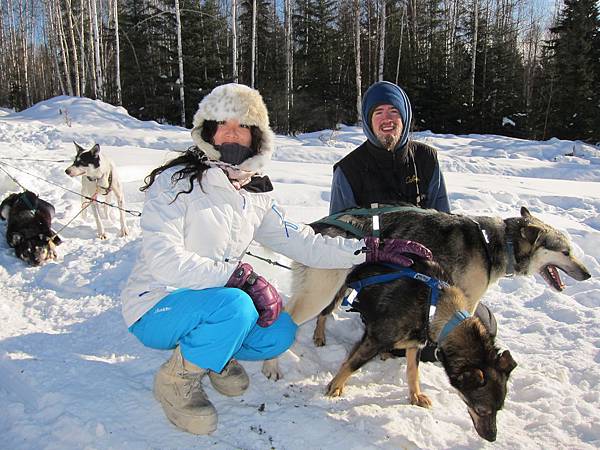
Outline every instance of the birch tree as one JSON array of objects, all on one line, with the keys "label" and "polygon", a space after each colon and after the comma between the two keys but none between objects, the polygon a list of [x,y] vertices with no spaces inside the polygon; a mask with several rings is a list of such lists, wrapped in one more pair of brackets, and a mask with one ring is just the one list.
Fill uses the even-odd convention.
[{"label": "birch tree", "polygon": [[356,111],[357,123],[361,124],[362,119],[362,85],[361,62],[361,27],[360,23],[361,9],[361,5],[360,0],[354,0],[353,4],[354,24],[354,43],[355,63],[356,95]]},{"label": "birch tree", "polygon": [[101,101],[104,97],[104,90],[103,81],[102,64],[100,54],[101,47],[100,42],[100,36],[98,24],[98,18],[96,0],[91,0],[91,15],[93,30],[94,50],[95,68],[97,88],[97,96]]},{"label": "birch tree", "polygon": [[378,75],[378,81],[383,81],[384,73],[385,49],[385,43],[386,21],[386,0],[380,0],[380,8],[379,23],[380,27],[379,32],[379,52]]},{"label": "birch tree", "polygon": [[238,65],[237,66],[238,58],[237,51],[238,47],[237,24],[237,0],[232,0],[231,11],[232,17],[231,21],[232,25],[232,77],[234,82],[238,83],[239,80]]},{"label": "birch tree", "polygon": [[72,4],[71,0],[67,0],[67,7],[68,27],[71,45],[71,50],[73,57],[73,71],[75,75],[75,95],[79,97],[81,94],[79,67],[78,57],[74,31],[74,26],[72,10]]},{"label": "birch tree", "polygon": [[114,19],[115,31],[115,71],[116,93],[116,99],[117,105],[122,105],[122,95],[120,63],[120,40],[119,29],[118,6],[118,0],[113,0]]},{"label": "birch tree", "polygon": [[181,124],[184,128],[186,124],[185,105],[184,80],[183,53],[182,49],[181,28],[181,21],[179,4],[179,0],[175,0],[176,27],[177,39],[178,66],[179,70],[179,78],[178,82],[179,86],[181,107]]},{"label": "birch tree", "polygon": [[256,56],[256,44],[257,22],[257,0],[252,0],[252,27],[251,50],[251,70],[250,77],[251,75],[250,83],[250,87],[255,88],[255,78]]}]

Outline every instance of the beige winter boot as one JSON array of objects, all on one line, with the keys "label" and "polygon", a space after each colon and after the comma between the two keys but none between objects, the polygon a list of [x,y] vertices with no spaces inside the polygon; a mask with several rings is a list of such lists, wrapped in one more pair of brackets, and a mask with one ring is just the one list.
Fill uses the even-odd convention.
[{"label": "beige winter boot", "polygon": [[209,378],[214,388],[223,395],[232,396],[239,396],[245,392],[249,385],[249,378],[243,367],[235,359],[231,359],[220,373],[212,371],[209,371]]},{"label": "beige winter boot", "polygon": [[174,351],[170,359],[162,365],[155,376],[154,385],[154,395],[161,404],[168,419],[178,427],[193,434],[209,434],[217,429],[217,411],[209,400],[201,384],[201,380],[208,371],[199,367],[183,359],[179,346]]}]

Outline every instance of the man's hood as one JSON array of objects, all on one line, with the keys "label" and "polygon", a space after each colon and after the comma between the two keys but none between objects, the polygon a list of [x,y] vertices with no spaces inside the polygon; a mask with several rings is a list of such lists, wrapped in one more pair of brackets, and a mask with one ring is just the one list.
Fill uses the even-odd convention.
[{"label": "man's hood", "polygon": [[412,111],[410,102],[408,97],[404,90],[395,84],[386,81],[382,81],[374,84],[367,90],[363,97],[362,108],[363,130],[369,141],[377,147],[381,147],[381,144],[377,138],[371,127],[371,116],[374,109],[378,106],[384,104],[390,104],[399,110],[403,124],[403,131],[400,139],[394,151],[404,148],[408,141],[412,116]]}]

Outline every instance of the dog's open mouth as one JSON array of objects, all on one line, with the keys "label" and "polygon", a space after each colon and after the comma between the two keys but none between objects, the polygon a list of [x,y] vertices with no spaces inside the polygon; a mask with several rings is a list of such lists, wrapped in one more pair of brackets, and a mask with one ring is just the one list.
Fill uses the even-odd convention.
[{"label": "dog's open mouth", "polygon": [[552,265],[545,265],[539,272],[549,286],[560,292],[560,291],[564,290],[565,286],[560,277],[557,267]]}]

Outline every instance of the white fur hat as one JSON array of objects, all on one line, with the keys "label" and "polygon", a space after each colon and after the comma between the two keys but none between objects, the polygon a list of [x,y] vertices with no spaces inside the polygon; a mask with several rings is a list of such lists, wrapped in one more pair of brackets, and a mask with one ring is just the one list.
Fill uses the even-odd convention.
[{"label": "white fur hat", "polygon": [[262,131],[262,140],[257,154],[239,165],[239,169],[255,172],[259,172],[270,159],[274,149],[274,135],[269,125],[268,111],[259,92],[247,86],[240,84],[232,83],[216,87],[205,97],[201,101],[193,120],[192,138],[197,147],[205,153],[210,159],[219,160],[221,156],[220,152],[210,143],[203,140],[201,133],[203,124],[205,120],[223,121],[232,119],[236,119],[241,124],[249,126],[256,126]]}]

